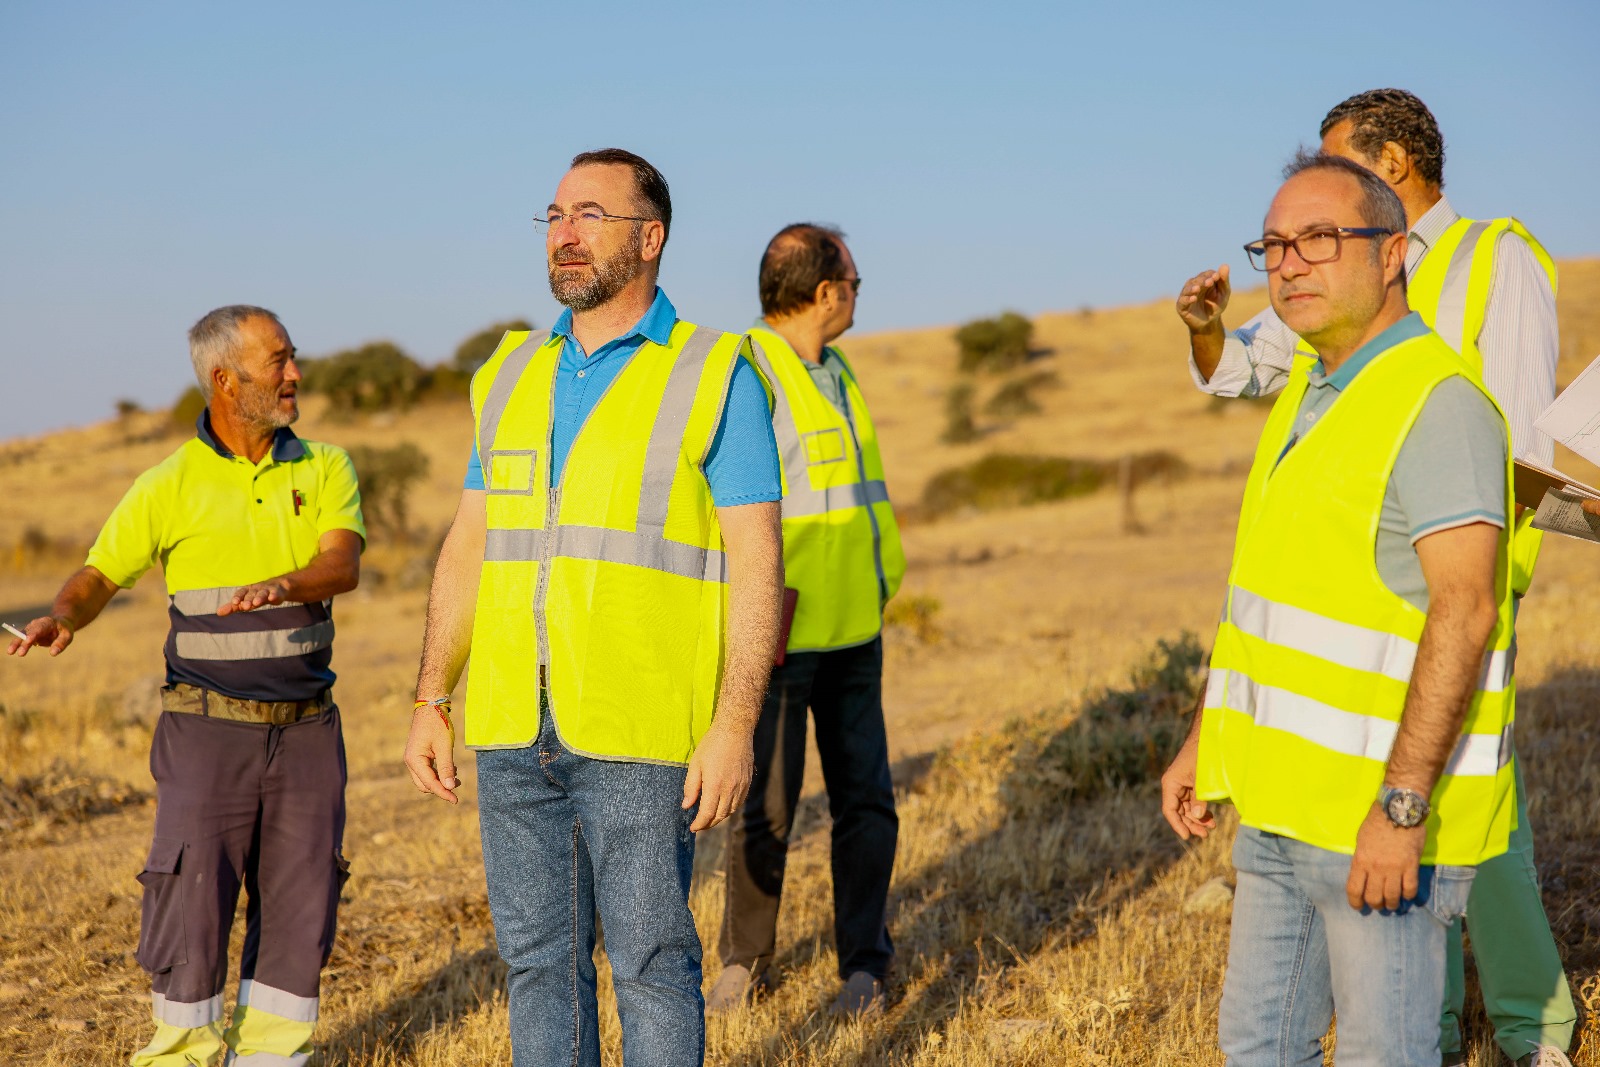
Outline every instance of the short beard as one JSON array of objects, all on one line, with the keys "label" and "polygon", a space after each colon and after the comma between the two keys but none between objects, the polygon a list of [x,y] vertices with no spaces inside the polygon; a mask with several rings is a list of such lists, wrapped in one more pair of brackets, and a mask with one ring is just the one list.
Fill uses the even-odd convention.
[{"label": "short beard", "polygon": [[[587,312],[603,305],[612,299],[643,270],[642,251],[642,224],[634,223],[627,243],[612,256],[599,262],[569,254],[564,258],[552,262],[548,268],[551,293],[558,302],[575,312]],[[568,277],[558,269],[557,263],[587,262],[592,265],[592,274],[587,277]]]},{"label": "short beard", "polygon": [[259,431],[272,431],[288,427],[299,418],[298,403],[288,413],[280,409],[278,395],[255,386],[255,380],[239,372],[238,379],[242,386],[236,408],[236,417],[247,426]]}]

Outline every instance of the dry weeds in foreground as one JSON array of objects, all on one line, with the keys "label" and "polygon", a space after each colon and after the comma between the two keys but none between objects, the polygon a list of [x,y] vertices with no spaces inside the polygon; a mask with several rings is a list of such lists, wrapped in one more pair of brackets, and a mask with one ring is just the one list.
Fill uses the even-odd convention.
[{"label": "dry weeds in foreground", "polygon": [[[944,335],[861,338],[851,355],[874,372],[897,499],[913,499],[930,473],[993,449],[1107,457],[1126,449],[1173,448],[1189,457],[1199,476],[1138,500],[1147,536],[1119,537],[1115,504],[1107,495],[908,528],[908,596],[922,596],[926,618],[889,632],[886,680],[903,829],[894,893],[899,988],[889,1013],[873,1024],[838,1025],[822,1012],[835,990],[825,808],[813,795],[802,812],[780,931],[782,986],[748,1012],[709,1029],[712,1065],[1215,1064],[1215,1012],[1227,936],[1227,914],[1185,915],[1181,906],[1195,886],[1228,871],[1225,840],[1185,849],[1163,828],[1150,782],[1074,802],[1040,800],[1038,754],[1057,735],[1073,735],[1084,691],[1118,682],[1156,640],[1190,630],[1210,639],[1243,471],[1262,412],[1245,408],[1221,418],[1186,383],[1166,304],[1039,321],[1065,386],[1047,394],[1044,415],[989,430],[979,445],[937,446],[938,409],[954,354]],[[147,984],[131,957],[138,928],[137,883],[153,812],[145,763],[165,626],[159,582],[146,579],[60,662],[0,663],[0,1048],[17,1061],[73,1066],[121,1063],[147,1036]],[[374,546],[364,591],[340,601],[337,660],[351,771],[346,849],[355,866],[325,987],[321,1062],[329,1067],[447,1067],[508,1061],[503,981],[485,906],[471,767],[461,810],[418,799],[399,766],[425,594],[404,580],[416,552]],[[1575,988],[1590,1009],[1577,1062],[1600,1067],[1600,776],[1589,757],[1600,738],[1600,662],[1587,625],[1600,584],[1600,551],[1568,541],[1551,545],[1521,622],[1519,746],[1529,772],[1545,897]],[[29,505],[0,515],[0,547],[16,541],[21,513],[45,518],[52,534],[85,540],[133,474],[171,448],[171,442],[119,447],[107,430],[87,430],[42,443],[0,467],[0,493]],[[1600,345],[1600,264],[1563,265],[1564,378]],[[467,431],[459,412],[429,415],[433,475],[412,510],[442,522],[455,495]],[[693,904],[708,943],[720,922],[719,834],[702,839]],[[59,570],[0,573],[0,609],[44,602],[60,580]],[[341,442],[394,441],[398,428],[380,421],[319,429],[308,417],[307,435]],[[1474,1004],[1475,1065],[1500,1063]],[[616,1062],[616,1018],[605,1015],[609,1062]],[[91,469],[80,457],[98,450],[113,457]]]}]

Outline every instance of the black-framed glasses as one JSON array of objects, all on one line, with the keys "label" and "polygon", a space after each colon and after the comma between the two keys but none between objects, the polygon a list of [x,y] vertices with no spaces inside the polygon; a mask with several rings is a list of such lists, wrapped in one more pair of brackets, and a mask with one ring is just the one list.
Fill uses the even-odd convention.
[{"label": "black-framed glasses", "polygon": [[581,236],[587,239],[597,236],[603,224],[608,221],[660,221],[653,218],[607,214],[598,208],[586,208],[572,213],[553,212],[547,217],[535,217],[533,221],[535,232],[542,236],[548,235],[551,230],[563,222],[570,222]]},{"label": "black-framed glasses", "polygon": [[859,294],[863,278],[859,275],[851,278],[835,279],[836,283],[850,285],[855,294]]},{"label": "black-framed glasses", "polygon": [[1243,246],[1254,269],[1265,272],[1277,269],[1282,263],[1287,251],[1292,248],[1305,264],[1311,265],[1335,261],[1341,254],[1343,237],[1367,238],[1391,235],[1395,232],[1387,228],[1369,227],[1337,227],[1309,231],[1293,238],[1265,237]]}]

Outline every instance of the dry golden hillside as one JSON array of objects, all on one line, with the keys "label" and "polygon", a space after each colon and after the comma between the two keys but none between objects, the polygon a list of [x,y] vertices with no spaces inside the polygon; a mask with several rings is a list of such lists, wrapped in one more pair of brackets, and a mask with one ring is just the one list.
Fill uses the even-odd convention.
[{"label": "dry golden hillside", "polygon": [[[825,809],[814,792],[802,813],[780,931],[782,985],[749,1012],[710,1028],[711,1064],[1215,1064],[1215,1013],[1227,937],[1227,911],[1183,909],[1196,887],[1228,872],[1226,835],[1185,848],[1164,827],[1149,772],[1164,756],[1153,739],[1180,720],[1164,700],[1193,680],[1181,670],[1135,670],[1186,630],[1210,641],[1245,472],[1265,408],[1206,399],[1188,381],[1183,330],[1165,299],[1148,305],[1038,317],[1035,360],[1009,377],[1049,373],[1034,414],[994,420],[981,411],[1007,378],[977,377],[978,437],[960,446],[941,442],[957,356],[949,327],[852,338],[846,346],[872,401],[912,564],[887,633],[887,702],[903,822],[893,901],[898,958],[894,1004],[882,1020],[843,1026],[822,1012],[835,987]],[[323,1064],[437,1067],[508,1059],[503,981],[485,905],[470,761],[460,809],[421,799],[400,766],[426,592],[427,555],[451,514],[470,442],[466,405],[432,405],[400,415],[337,423],[310,397],[299,432],[343,445],[413,442],[430,456],[431,472],[412,498],[415,544],[372,544],[361,590],[340,600],[337,657],[351,774],[346,852],[354,861],[334,959],[324,978]],[[134,961],[140,871],[153,813],[146,759],[166,623],[159,575],[124,594],[63,658],[0,662],[0,1038],[15,1061],[70,1065],[121,1063],[145,1038],[148,988]],[[1547,906],[1578,994],[1590,1008],[1577,1063],[1600,1064],[1600,779],[1588,757],[1600,735],[1600,668],[1586,623],[1600,579],[1600,551],[1552,537],[1520,622],[1519,745],[1528,773]],[[47,602],[132,478],[176,446],[155,414],[0,446],[0,609],[8,622]],[[921,489],[940,471],[997,452],[1105,460],[1156,450],[1181,456],[1189,475],[1142,483],[1132,497],[1132,533],[1116,490],[1025,508],[919,517]],[[1562,264],[1563,382],[1600,352],[1600,260]],[[708,942],[720,919],[720,833],[702,836],[693,905]],[[1123,720],[1103,712],[1107,686],[1162,709]],[[1127,736],[1150,748],[1120,779],[1106,768]],[[1480,1010],[1472,1018],[1475,1064],[1497,1063]],[[1228,319],[1237,323],[1265,302],[1260,292],[1237,295]],[[1600,474],[1566,454],[1556,464],[1581,478]],[[603,1017],[611,1057],[619,1037],[613,1012]]]}]

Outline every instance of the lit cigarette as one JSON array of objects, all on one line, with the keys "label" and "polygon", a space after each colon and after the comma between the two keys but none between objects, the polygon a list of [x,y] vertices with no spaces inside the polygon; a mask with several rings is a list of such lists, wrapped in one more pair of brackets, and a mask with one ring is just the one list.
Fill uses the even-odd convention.
[{"label": "lit cigarette", "polygon": [[25,633],[9,623],[0,623],[0,627],[17,638],[19,639],[26,640],[27,636]]}]

